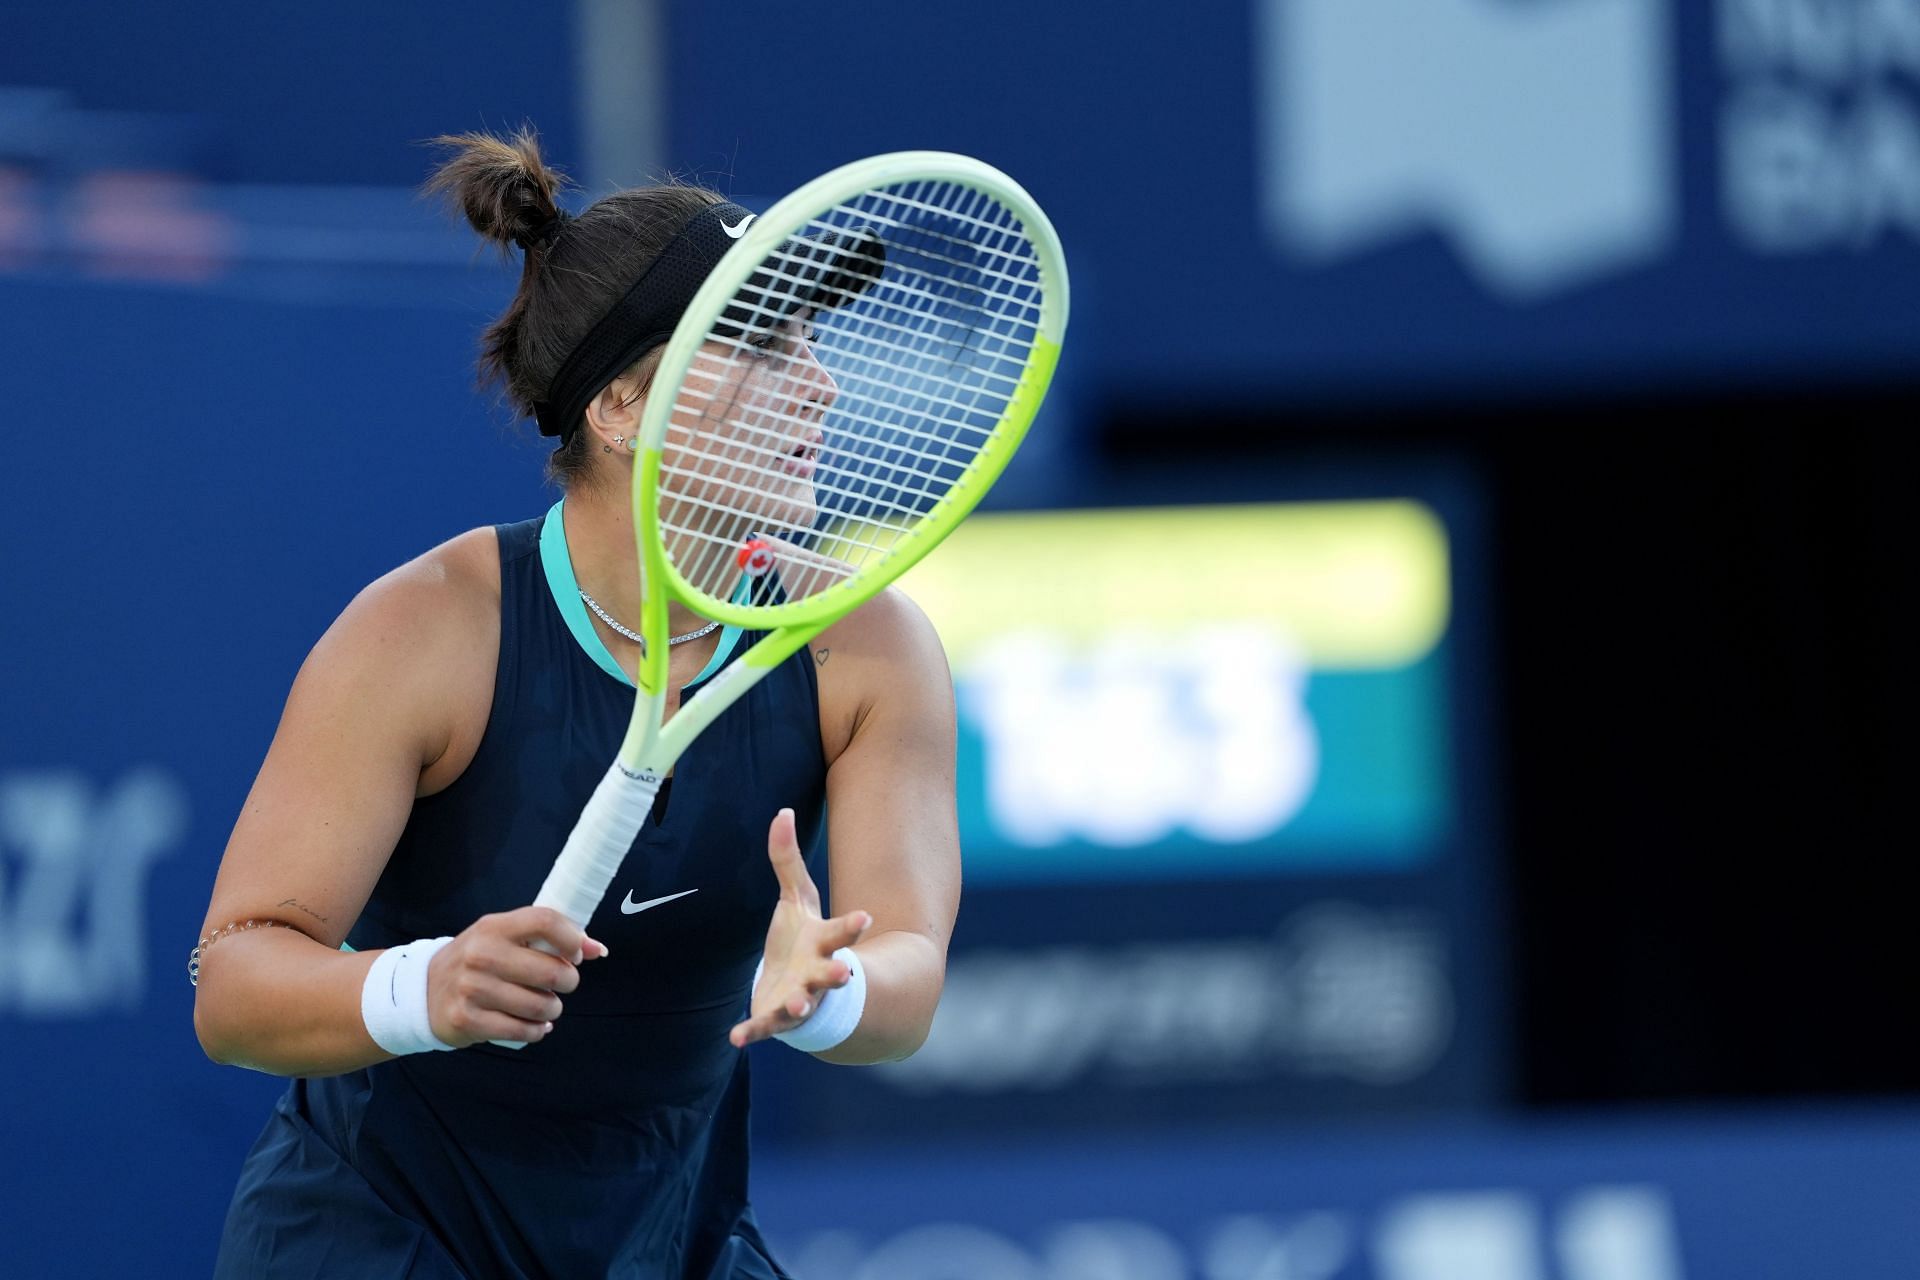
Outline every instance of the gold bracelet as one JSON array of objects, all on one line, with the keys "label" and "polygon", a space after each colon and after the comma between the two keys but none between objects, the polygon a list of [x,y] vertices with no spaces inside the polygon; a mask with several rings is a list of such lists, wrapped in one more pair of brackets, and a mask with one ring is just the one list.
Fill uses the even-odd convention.
[{"label": "gold bracelet", "polygon": [[188,964],[190,984],[197,988],[202,954],[216,940],[231,933],[263,927],[293,927],[277,919],[266,918],[231,922],[200,939],[198,944],[191,951]]}]

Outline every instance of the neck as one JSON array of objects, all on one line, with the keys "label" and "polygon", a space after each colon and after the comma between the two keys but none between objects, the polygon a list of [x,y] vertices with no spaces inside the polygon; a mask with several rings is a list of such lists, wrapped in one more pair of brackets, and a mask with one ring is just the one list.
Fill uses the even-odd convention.
[{"label": "neck", "polygon": [[[580,484],[567,492],[562,510],[569,554],[578,585],[619,621],[636,630],[640,629],[642,600],[631,509],[626,493],[618,487]],[[706,621],[678,602],[669,602],[668,631],[677,635],[697,628]]]}]

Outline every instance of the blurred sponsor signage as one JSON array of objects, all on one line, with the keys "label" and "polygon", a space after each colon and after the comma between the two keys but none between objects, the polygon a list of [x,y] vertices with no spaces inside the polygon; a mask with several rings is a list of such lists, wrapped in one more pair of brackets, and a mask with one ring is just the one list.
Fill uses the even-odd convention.
[{"label": "blurred sponsor signage", "polygon": [[1311,263],[1334,260],[1437,227],[1490,292],[1512,300],[1528,300],[1632,267],[1666,250],[1677,226],[1678,200],[1672,158],[1667,16],[1660,0],[1515,5],[1504,0],[1262,0],[1268,96],[1268,215],[1288,253]]},{"label": "blurred sponsor signage", "polygon": [[130,770],[103,787],[79,772],[60,770],[0,771],[0,1015],[30,1019],[77,1019],[129,1013],[142,1006],[149,982],[148,889],[152,864],[176,853],[187,826],[188,802],[184,786],[168,771],[149,767]]},{"label": "blurred sponsor signage", "polygon": [[1442,1058],[1453,1038],[1453,975],[1442,930],[1421,914],[1379,912],[1345,903],[1320,903],[1293,914],[1269,936],[966,951],[951,961],[939,1013],[927,1043],[912,1058],[874,1069],[887,1083],[910,1093],[980,1095],[1057,1090],[1096,1080],[1124,1086],[1203,1085],[1289,1075],[1389,1088],[1418,1080]]},{"label": "blurred sponsor signage", "polygon": [[1723,205],[1727,224],[1744,248],[1766,255],[1861,254],[1895,241],[1911,247],[1920,239],[1920,0],[1716,0],[1713,44],[1724,90],[1719,126]]},{"label": "blurred sponsor signage", "polygon": [[1920,1178],[1920,1117],[1911,1108],[1850,1114],[1618,1117],[1608,1124],[1383,1130],[1340,1138],[1261,1130],[1232,1137],[1194,1133],[1130,1142],[964,1145],[939,1151],[863,1152],[858,1160],[797,1154],[756,1163],[756,1208],[784,1264],[800,1274],[883,1280],[1716,1280],[1726,1277],[1846,1277],[1850,1280],[1905,1280],[1920,1271],[1920,1242],[1912,1230],[1911,1189]]},{"label": "blurred sponsor signage", "polygon": [[[1677,8],[1656,0],[1514,3],[1503,0],[1261,0],[1268,219],[1285,254],[1307,263],[1327,263],[1435,228],[1491,295],[1523,304],[1656,262],[1678,248],[1683,199],[1674,73],[1684,28]],[[1915,0],[1715,0],[1695,11],[1710,15],[1718,189],[1700,194],[1735,245],[1760,256],[1867,253],[1893,237],[1912,245],[1920,230],[1920,8]]]}]

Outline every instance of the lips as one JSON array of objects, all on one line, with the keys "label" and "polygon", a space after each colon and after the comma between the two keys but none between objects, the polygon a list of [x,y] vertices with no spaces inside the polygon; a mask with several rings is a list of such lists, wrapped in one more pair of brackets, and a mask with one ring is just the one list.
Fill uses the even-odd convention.
[{"label": "lips", "polygon": [[814,439],[798,445],[783,458],[782,466],[786,473],[801,479],[809,478],[813,473],[820,455],[820,440]]}]

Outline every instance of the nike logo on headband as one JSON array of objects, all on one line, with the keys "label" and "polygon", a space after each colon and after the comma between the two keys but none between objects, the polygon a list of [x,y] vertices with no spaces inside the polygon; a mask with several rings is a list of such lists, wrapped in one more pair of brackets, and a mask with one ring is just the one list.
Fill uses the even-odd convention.
[{"label": "nike logo on headband", "polygon": [[750,213],[736,225],[730,225],[722,221],[721,226],[724,233],[731,239],[738,240],[745,234],[749,226],[757,216]]}]

